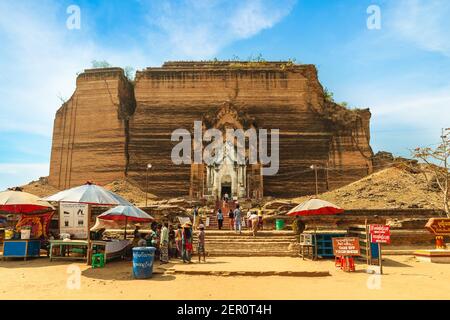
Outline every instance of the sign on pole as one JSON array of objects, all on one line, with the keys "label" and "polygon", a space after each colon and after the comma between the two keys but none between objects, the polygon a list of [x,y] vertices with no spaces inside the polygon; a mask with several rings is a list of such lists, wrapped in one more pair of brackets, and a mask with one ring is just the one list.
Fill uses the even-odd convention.
[{"label": "sign on pole", "polygon": [[343,237],[345,238],[332,238],[333,244],[333,252],[334,256],[341,256],[345,257],[354,256],[360,256],[360,250],[359,239],[357,238]]},{"label": "sign on pole", "polygon": [[441,236],[450,235],[450,218],[431,218],[425,226],[425,228],[429,230],[432,233],[438,236]]},{"label": "sign on pole", "polygon": [[386,244],[390,244],[390,226],[384,225],[370,225],[369,227],[370,239],[371,243]]},{"label": "sign on pole", "polygon": [[73,239],[88,239],[89,233],[89,204],[69,203],[60,203],[60,215],[59,219],[60,227],[60,233],[67,233],[73,235]]}]

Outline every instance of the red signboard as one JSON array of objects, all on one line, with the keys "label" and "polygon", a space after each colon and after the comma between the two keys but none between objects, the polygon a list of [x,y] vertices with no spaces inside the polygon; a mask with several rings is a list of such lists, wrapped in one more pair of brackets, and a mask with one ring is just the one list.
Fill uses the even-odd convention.
[{"label": "red signboard", "polygon": [[450,219],[448,218],[431,218],[428,222],[425,227],[431,232],[436,235],[441,236],[450,235]]},{"label": "red signboard", "polygon": [[345,238],[332,238],[333,242],[333,254],[336,256],[359,256],[360,254],[360,250],[359,239],[357,238],[351,238],[347,237]]},{"label": "red signboard", "polygon": [[370,225],[369,228],[370,238],[372,243],[389,244],[390,244],[390,226],[382,225]]}]

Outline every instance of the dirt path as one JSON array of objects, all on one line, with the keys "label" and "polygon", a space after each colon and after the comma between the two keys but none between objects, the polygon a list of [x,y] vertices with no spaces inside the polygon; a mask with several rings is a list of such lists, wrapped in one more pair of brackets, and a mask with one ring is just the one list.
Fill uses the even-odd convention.
[{"label": "dirt path", "polygon": [[[199,265],[172,264],[167,266],[172,274],[158,273],[150,280],[133,280],[131,273],[131,262],[112,262],[103,269],[93,269],[83,264],[75,264],[81,272],[81,289],[69,289],[67,283],[71,276],[67,271],[71,263],[64,262],[50,262],[46,259],[27,261],[10,261],[0,262],[0,299],[445,299],[450,299],[450,265],[432,264],[417,261],[412,257],[389,257],[385,264],[385,275],[381,277],[372,277],[364,273],[362,264],[357,266],[358,272],[350,274],[335,269],[333,261],[310,262],[295,258],[273,258],[269,257],[253,258],[210,258],[208,263]],[[221,271],[287,270],[294,271],[329,271],[330,276],[321,277],[239,276],[188,275],[175,273],[178,270]]]}]

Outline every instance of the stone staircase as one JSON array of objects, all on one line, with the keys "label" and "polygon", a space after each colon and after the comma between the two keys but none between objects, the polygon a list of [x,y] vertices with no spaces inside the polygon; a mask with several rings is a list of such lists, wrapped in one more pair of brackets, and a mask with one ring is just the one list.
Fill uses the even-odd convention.
[{"label": "stone staircase", "polygon": [[224,217],[223,226],[223,230],[230,230],[230,220],[228,216],[228,214],[230,210],[234,211],[236,207],[236,206],[235,202],[231,201],[227,202],[229,203],[225,203],[222,201],[217,201],[215,205],[214,214],[208,216],[209,218],[209,227],[208,225],[207,229],[215,230],[218,230],[217,212],[220,207],[221,209]]},{"label": "stone staircase", "polygon": [[[294,235],[291,231],[260,231],[255,238],[247,229],[240,234],[230,231],[206,230],[206,241],[205,245],[206,251],[209,256],[298,256],[298,237]],[[195,253],[197,246],[197,237],[195,234],[194,239],[194,247]]]}]

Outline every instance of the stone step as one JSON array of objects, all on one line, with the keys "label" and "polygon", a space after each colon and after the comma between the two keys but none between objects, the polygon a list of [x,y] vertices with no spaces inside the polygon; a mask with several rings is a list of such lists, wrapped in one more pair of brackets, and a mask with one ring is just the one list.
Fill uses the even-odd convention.
[{"label": "stone step", "polygon": [[[298,242],[292,239],[256,239],[258,238],[253,239],[249,238],[250,239],[231,239],[211,238],[206,238],[205,241],[208,242],[212,242],[225,244],[230,243],[235,243],[239,244],[248,243],[252,244],[253,243],[262,243],[260,244],[269,243],[296,243]],[[198,239],[193,239],[194,242],[198,241]]]},{"label": "stone step", "polygon": [[[242,251],[249,252],[257,251],[262,252],[269,252],[273,251],[282,252],[294,250],[295,252],[296,250],[290,248],[290,246],[268,246],[262,247],[246,246],[226,247],[226,248],[222,246],[208,245],[207,243],[206,248],[207,251],[211,250],[218,251],[229,251],[238,252]],[[195,249],[198,246],[194,246]]]},{"label": "stone step", "polygon": [[[290,239],[269,240],[250,239],[246,240],[240,239],[225,239],[227,240],[221,239],[214,239],[209,238],[205,239],[206,243],[214,243],[223,244],[225,245],[229,243],[230,244],[266,244],[275,243],[273,244],[282,243],[289,243],[289,244],[293,243],[297,243],[297,242]],[[194,239],[193,243],[198,241],[199,240]]]},{"label": "stone step", "polygon": [[267,247],[263,248],[247,247],[234,247],[236,248],[231,247],[223,248],[224,247],[210,246],[206,245],[206,251],[223,252],[237,252],[235,253],[244,252],[289,252],[294,251],[298,253],[299,253],[299,250],[295,250],[291,249],[287,246],[277,247]]},{"label": "stone step", "polygon": [[256,256],[267,256],[290,257],[298,257],[299,255],[297,251],[292,251],[284,250],[286,251],[270,250],[259,251],[241,250],[233,250],[229,251],[223,250],[214,250],[207,249],[207,255],[210,256],[236,256],[240,257],[249,256],[247,257]]},{"label": "stone step", "polygon": [[[205,242],[208,243],[214,243],[226,245],[229,244],[238,244],[236,245],[243,244],[255,245],[259,244],[263,245],[268,244],[290,244],[295,243],[295,242],[288,240],[268,241],[259,241],[256,239],[252,241],[235,241],[212,239],[206,239]],[[199,240],[195,240],[193,242],[195,243]]]},{"label": "stone step", "polygon": [[297,241],[299,237],[291,236],[287,236],[269,237],[259,236],[258,233],[256,237],[255,237],[250,234],[244,234],[244,233],[240,235],[239,234],[227,235],[229,236],[214,235],[206,234],[206,238],[209,239],[222,239],[226,240],[235,239],[242,239],[243,241],[250,240],[255,240],[255,239],[263,241],[265,240],[272,241],[282,240]]},{"label": "stone step", "polygon": [[[228,230],[208,230],[205,232],[207,236],[213,235],[224,236],[247,236],[252,237],[252,236],[251,232],[247,230],[243,230],[242,234],[240,235],[234,231]],[[296,235],[291,231],[278,231],[266,230],[262,230],[257,233],[258,237],[273,237],[286,236],[299,237]]]},{"label": "stone step", "polygon": [[[224,243],[210,242],[206,242],[205,246],[210,247],[225,249],[234,249],[238,248],[247,249],[253,249],[263,250],[271,248],[276,248],[278,249],[283,248],[285,249],[290,247],[292,243],[287,242],[281,243]],[[192,245],[197,246],[197,242]]]}]

